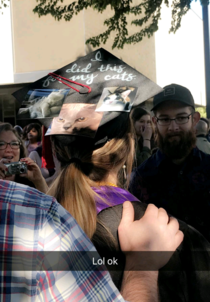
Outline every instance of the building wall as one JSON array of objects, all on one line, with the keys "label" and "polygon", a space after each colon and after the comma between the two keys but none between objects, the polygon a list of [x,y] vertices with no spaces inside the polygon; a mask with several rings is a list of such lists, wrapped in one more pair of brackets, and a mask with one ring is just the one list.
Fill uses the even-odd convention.
[{"label": "building wall", "polygon": [[[14,78],[16,83],[21,82],[33,81],[45,75],[47,71],[55,70],[75,60],[80,56],[84,56],[90,48],[85,46],[85,40],[92,36],[96,35],[104,30],[103,21],[114,13],[110,10],[106,10],[102,15],[91,9],[80,13],[69,22],[62,20],[58,22],[51,16],[45,16],[40,18],[32,11],[37,2],[30,0],[12,0],[11,8],[12,16],[13,49],[14,65]],[[155,44],[154,37],[148,39],[144,39],[141,43],[134,45],[126,45],[123,50],[113,49],[111,47],[114,39],[113,37],[104,45],[99,46],[111,52],[142,73],[152,80],[156,81],[155,56]],[[135,26],[131,27],[130,32],[136,30]],[[65,0],[65,4],[71,3],[71,0]]]},{"label": "building wall", "polygon": [[[14,69],[14,73],[21,73],[42,70],[55,69],[63,66],[75,59],[77,55],[85,55],[84,44],[83,19],[83,12],[71,20],[71,24],[63,20],[58,22],[50,16],[47,16],[40,18],[32,11],[36,4],[36,1],[20,0],[12,0],[12,17],[13,39]],[[69,1],[64,1],[68,3]]]},{"label": "building wall", "polygon": [[1,43],[0,52],[0,71],[1,69],[0,76],[0,84],[3,83],[12,83],[13,81],[13,62],[12,41],[12,37],[11,18],[10,9],[6,7],[6,8],[1,5],[0,14],[0,39]]}]

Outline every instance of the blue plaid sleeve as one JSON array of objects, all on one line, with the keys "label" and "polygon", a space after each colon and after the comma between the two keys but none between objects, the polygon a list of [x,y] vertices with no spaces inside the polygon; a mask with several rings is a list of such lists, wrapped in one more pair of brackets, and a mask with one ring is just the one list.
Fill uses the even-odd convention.
[{"label": "blue plaid sleeve", "polygon": [[[18,259],[18,271],[8,261],[0,261],[1,287],[1,301],[9,302],[26,301],[43,301],[47,302],[76,301],[80,302],[87,301],[124,301],[122,297],[114,285],[108,272],[94,265],[92,261],[92,252],[97,254],[93,245],[78,225],[72,216],[63,208],[58,203],[55,199],[36,190],[13,182],[0,181],[0,241],[1,251],[5,257],[5,252],[10,253],[21,252],[21,257]],[[38,256],[32,259],[35,264],[35,269],[31,270],[27,269],[28,261],[30,264],[30,255],[34,253]],[[53,264],[57,261],[63,265],[55,270],[53,270]],[[51,252],[53,256],[52,263],[50,261]],[[63,257],[62,253],[67,254],[67,258]],[[13,255],[12,261],[17,261]],[[75,262],[75,254],[77,257]],[[60,261],[62,257],[62,264]]]}]

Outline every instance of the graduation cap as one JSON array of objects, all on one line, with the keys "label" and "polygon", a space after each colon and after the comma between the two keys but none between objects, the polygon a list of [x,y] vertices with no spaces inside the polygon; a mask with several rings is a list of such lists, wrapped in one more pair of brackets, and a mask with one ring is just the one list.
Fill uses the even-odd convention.
[{"label": "graduation cap", "polygon": [[[13,93],[14,97],[22,104],[19,114],[17,118],[21,118],[21,109],[23,118],[32,118],[31,113],[35,105],[37,111],[41,112],[41,116],[36,116],[45,126],[49,128],[48,134],[66,134],[86,136],[92,137],[96,141],[113,138],[124,125],[129,115],[131,108],[138,105],[162,91],[160,87],[142,74],[119,59],[104,49],[101,48],[49,74],[35,82]],[[59,99],[59,105],[50,97],[52,93],[64,96]],[[37,97],[40,92],[45,95],[45,99],[38,99],[39,105],[36,104]],[[32,93],[35,98],[35,104],[29,104]],[[72,123],[77,125],[72,129]],[[24,109],[28,115],[24,116]],[[44,104],[46,110],[42,111]],[[88,119],[91,123],[88,125]]]}]

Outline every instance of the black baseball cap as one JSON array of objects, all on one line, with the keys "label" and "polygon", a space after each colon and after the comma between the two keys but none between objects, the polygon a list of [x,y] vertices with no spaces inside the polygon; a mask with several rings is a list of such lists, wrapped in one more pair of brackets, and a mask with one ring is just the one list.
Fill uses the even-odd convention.
[{"label": "black baseball cap", "polygon": [[165,86],[163,91],[155,96],[153,100],[153,108],[150,110],[152,111],[156,109],[161,104],[166,101],[172,100],[181,102],[185,104],[194,108],[195,110],[195,106],[193,97],[191,93],[187,88],[177,84],[171,84],[166,86]]}]

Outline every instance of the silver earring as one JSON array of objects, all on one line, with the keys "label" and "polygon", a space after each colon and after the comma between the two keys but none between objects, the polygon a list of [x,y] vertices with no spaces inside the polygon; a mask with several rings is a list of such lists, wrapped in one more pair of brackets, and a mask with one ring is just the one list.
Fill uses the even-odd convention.
[{"label": "silver earring", "polygon": [[126,167],[125,163],[123,166],[123,170],[124,180],[128,179],[127,178]]}]

